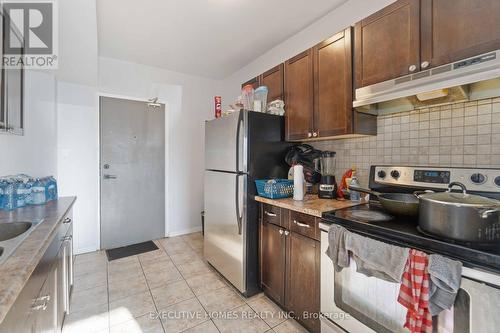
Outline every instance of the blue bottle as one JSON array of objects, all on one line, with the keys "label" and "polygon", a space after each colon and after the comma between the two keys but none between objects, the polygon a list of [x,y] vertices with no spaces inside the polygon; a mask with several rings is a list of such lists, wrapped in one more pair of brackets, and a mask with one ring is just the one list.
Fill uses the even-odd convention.
[{"label": "blue bottle", "polygon": [[31,196],[32,196],[31,200],[31,204],[36,205],[41,205],[46,203],[46,194],[45,187],[43,183],[40,179],[37,178],[33,184],[31,188]]},{"label": "blue bottle", "polygon": [[17,197],[16,184],[13,180],[8,180],[5,187],[4,188],[4,198],[3,209],[8,211],[13,210],[17,208]]},{"label": "blue bottle", "polygon": [[17,202],[17,208],[19,208],[23,207],[27,205],[26,200],[28,196],[28,188],[27,190],[26,185],[23,181],[19,180],[18,179],[15,183]]},{"label": "blue bottle", "polygon": [[49,176],[49,177],[44,178],[44,183],[46,190],[46,200],[48,201],[52,201],[57,200],[58,196],[57,189],[57,183],[54,177],[53,176]]},{"label": "blue bottle", "polygon": [[6,184],[4,180],[0,180],[0,210],[3,210],[4,204],[4,190],[6,186]]}]

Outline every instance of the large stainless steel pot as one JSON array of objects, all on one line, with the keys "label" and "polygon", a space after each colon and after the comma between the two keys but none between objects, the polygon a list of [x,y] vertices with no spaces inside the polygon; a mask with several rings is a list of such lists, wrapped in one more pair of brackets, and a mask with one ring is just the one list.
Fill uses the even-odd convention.
[{"label": "large stainless steel pot", "polygon": [[[447,192],[433,193],[427,193],[418,195],[420,200],[419,213],[419,227],[425,232],[444,238],[467,242],[482,242],[486,243],[497,242],[500,244],[500,201],[476,195],[468,194],[465,185],[457,182],[449,183],[449,188]],[[460,187],[463,192],[451,192],[451,189],[456,186]]]}]

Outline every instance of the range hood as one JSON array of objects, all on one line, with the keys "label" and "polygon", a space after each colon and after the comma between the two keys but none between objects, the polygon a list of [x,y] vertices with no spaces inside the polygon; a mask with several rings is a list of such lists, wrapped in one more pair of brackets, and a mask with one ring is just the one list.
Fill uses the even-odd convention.
[{"label": "range hood", "polygon": [[492,52],[405,76],[395,79],[356,89],[353,105],[356,111],[374,114],[383,114],[406,111],[421,107],[488,98],[500,96],[500,50]]}]

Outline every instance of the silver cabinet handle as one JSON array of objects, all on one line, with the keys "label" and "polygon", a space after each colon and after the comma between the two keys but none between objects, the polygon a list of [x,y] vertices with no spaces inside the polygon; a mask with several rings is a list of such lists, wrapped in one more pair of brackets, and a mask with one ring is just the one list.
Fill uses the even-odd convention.
[{"label": "silver cabinet handle", "polygon": [[35,311],[40,311],[40,310],[44,311],[46,310],[48,306],[47,302],[45,302],[43,303],[38,305],[34,305],[30,308]]},{"label": "silver cabinet handle", "polygon": [[265,215],[269,216],[270,217],[275,217],[278,216],[274,213],[271,213],[267,211],[264,211]]},{"label": "silver cabinet handle", "polygon": [[317,132],[313,132],[313,137],[317,137],[318,135],[318,133]]},{"label": "silver cabinet handle", "polygon": [[286,231],[284,232],[286,237],[287,236],[289,235],[289,231]]},{"label": "silver cabinet handle", "polygon": [[421,68],[426,68],[431,64],[427,61],[425,61],[421,63]]},{"label": "silver cabinet handle", "polygon": [[416,65],[412,65],[409,67],[409,71],[412,72],[416,71],[417,67]]},{"label": "silver cabinet handle", "polygon": [[308,134],[308,138],[311,138],[312,137],[312,133],[310,131]]},{"label": "silver cabinet handle", "polygon": [[279,234],[282,235],[283,235],[283,230],[281,229],[279,229]]},{"label": "silver cabinet handle", "polygon": [[64,241],[68,241],[72,240],[73,236],[71,234],[70,236],[66,236],[62,237],[62,239],[60,240]]},{"label": "silver cabinet handle", "polygon": [[51,295],[44,295],[46,296],[42,296],[35,299],[35,302],[45,301],[49,301],[51,297],[49,296]]},{"label": "silver cabinet handle", "polygon": [[72,222],[72,219],[70,218],[65,218],[63,221],[64,224],[67,224]]},{"label": "silver cabinet handle", "polygon": [[103,178],[106,179],[117,179],[117,176],[115,175],[104,174]]},{"label": "silver cabinet handle", "polygon": [[311,226],[307,224],[299,222],[295,220],[293,220],[293,223],[299,226],[300,227],[310,228]]}]

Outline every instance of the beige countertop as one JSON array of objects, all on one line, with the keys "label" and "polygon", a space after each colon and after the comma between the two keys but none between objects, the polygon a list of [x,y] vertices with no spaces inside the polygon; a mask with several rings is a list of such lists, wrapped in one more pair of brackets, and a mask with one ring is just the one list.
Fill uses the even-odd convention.
[{"label": "beige countertop", "polygon": [[278,199],[272,199],[256,196],[255,200],[259,202],[264,203],[299,212],[318,217],[322,217],[322,213],[329,211],[342,209],[358,205],[365,202],[354,202],[347,200],[325,199],[321,199],[316,195],[306,195],[303,201],[296,201],[292,198]]},{"label": "beige countertop", "polygon": [[1,323],[14,303],[53,239],[58,227],[62,222],[63,218],[72,207],[77,197],[63,197],[58,200],[39,206],[29,206],[9,212],[4,211],[0,211],[0,223],[16,221],[33,221],[42,220],[19,245],[5,262],[0,265],[0,323]]}]

